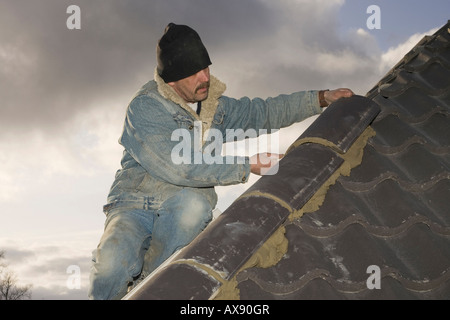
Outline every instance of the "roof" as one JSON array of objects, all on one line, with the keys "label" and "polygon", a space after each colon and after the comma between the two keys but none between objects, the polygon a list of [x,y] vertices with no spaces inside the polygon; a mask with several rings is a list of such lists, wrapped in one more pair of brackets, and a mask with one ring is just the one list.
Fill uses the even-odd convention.
[{"label": "roof", "polygon": [[175,255],[171,261],[148,277],[125,298],[130,299],[448,299],[450,295],[450,138],[450,21],[433,35],[423,38],[365,97],[357,96],[340,100],[328,107],[291,147],[281,161],[277,175],[262,177],[213,222],[189,245]]}]

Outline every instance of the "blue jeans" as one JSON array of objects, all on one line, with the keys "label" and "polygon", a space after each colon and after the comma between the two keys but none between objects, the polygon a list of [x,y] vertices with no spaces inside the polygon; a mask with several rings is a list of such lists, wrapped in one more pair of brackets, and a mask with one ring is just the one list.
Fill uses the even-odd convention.
[{"label": "blue jeans", "polygon": [[128,285],[141,274],[144,268],[146,274],[150,273],[168,258],[177,250],[187,245],[207,226],[212,219],[212,209],[210,204],[204,196],[192,191],[184,189],[155,208],[143,209],[132,209],[116,208],[108,212],[103,235],[97,248],[93,253],[93,263],[91,269],[89,295],[89,299],[120,299],[127,293]]}]

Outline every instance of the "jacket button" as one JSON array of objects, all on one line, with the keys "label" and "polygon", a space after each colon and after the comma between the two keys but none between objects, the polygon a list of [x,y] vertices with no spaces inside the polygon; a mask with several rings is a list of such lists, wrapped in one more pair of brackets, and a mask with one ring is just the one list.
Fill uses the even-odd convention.
[{"label": "jacket button", "polygon": [[195,127],[192,125],[191,125],[187,128],[190,130],[191,130]]}]

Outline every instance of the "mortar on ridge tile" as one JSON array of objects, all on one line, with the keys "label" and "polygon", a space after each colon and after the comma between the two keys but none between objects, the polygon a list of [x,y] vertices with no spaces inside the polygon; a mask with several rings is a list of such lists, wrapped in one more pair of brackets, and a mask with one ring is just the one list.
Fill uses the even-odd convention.
[{"label": "mortar on ridge tile", "polygon": [[[238,285],[237,276],[244,270],[255,267],[260,268],[268,268],[277,264],[287,252],[289,243],[285,235],[285,229],[282,225],[253,255],[236,274],[233,278],[228,281],[221,281],[223,284],[211,299],[220,300],[239,300],[240,296]],[[339,153],[337,154],[344,159],[344,163],[330,177],[318,190],[310,200],[299,210],[293,211],[288,218],[291,221],[299,218],[305,213],[317,211],[324,201],[328,189],[333,185],[340,176],[346,176],[350,175],[351,170],[361,164],[363,155],[363,151],[369,138],[375,136],[375,131],[369,126],[353,144],[345,154]],[[296,146],[305,143],[318,143],[336,150],[335,145],[327,140],[321,139],[314,139],[311,141],[307,138],[297,142]]]}]

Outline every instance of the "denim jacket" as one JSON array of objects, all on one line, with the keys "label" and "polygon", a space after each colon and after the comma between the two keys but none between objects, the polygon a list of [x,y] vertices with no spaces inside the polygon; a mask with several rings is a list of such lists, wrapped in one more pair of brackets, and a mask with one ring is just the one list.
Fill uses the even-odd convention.
[{"label": "denim jacket", "polygon": [[[121,164],[122,168],[118,170],[108,196],[107,203],[104,207],[105,214],[115,207],[145,209],[157,207],[163,202],[184,188],[190,188],[196,192],[203,194],[214,208],[217,202],[217,196],[213,187],[244,183],[248,181],[250,166],[248,157],[233,157],[233,159],[224,159],[222,163],[200,163],[194,160],[195,150],[192,151],[191,160],[184,163],[173,163],[172,153],[180,144],[180,140],[173,139],[173,133],[180,129],[189,134],[191,139],[190,145],[194,148],[200,135],[202,140],[197,145],[203,152],[208,145],[207,133],[212,129],[220,131],[225,139],[227,129],[264,129],[271,130],[286,127],[321,112],[317,91],[303,91],[264,100],[259,98],[251,99],[245,97],[238,100],[223,96],[226,85],[211,75],[209,97],[203,102],[200,115],[196,114],[155,71],[155,79],[144,85],[136,94],[128,106],[123,131],[118,143],[125,147]],[[201,128],[197,125],[201,123]]]}]

